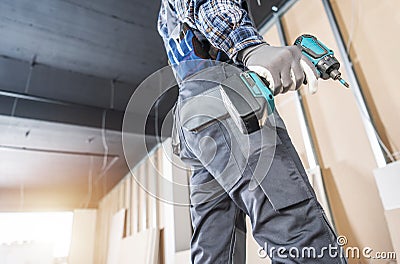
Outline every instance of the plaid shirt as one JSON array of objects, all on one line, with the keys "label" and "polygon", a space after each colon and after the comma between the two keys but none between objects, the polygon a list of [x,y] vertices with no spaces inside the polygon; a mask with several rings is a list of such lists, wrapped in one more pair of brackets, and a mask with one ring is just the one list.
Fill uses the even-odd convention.
[{"label": "plaid shirt", "polygon": [[[237,52],[247,47],[264,42],[262,38],[257,31],[245,7],[246,0],[162,0],[158,23],[158,30],[164,41],[167,44],[177,26],[183,23],[187,23],[191,28],[196,29],[215,47],[225,52],[232,59],[237,53]],[[167,50],[169,45],[166,45]]]}]

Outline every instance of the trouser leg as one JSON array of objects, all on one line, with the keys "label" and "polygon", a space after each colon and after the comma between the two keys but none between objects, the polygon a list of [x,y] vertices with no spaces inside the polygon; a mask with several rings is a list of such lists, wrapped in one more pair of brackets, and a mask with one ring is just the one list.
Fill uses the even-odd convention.
[{"label": "trouser leg", "polygon": [[[299,159],[291,143],[286,130],[280,117],[276,114],[276,125],[265,126],[262,131],[248,136],[242,135],[230,123],[230,119],[225,120],[210,127],[199,133],[193,133],[183,130],[183,135],[187,148],[213,176],[215,180],[221,185],[238,207],[249,215],[252,222],[253,234],[260,246],[265,246],[274,263],[346,263],[337,252],[330,253],[328,250],[334,251],[337,246],[336,237],[326,220],[322,208],[318,203]],[[281,247],[285,248],[285,251],[276,251]],[[275,134],[276,140],[271,140]],[[335,251],[341,251],[337,247]]]},{"label": "trouser leg", "polygon": [[[336,241],[336,236],[327,220],[322,208],[316,199],[314,193],[310,191],[311,197],[291,204],[278,209],[274,208],[262,189],[262,184],[257,188],[253,190],[249,190],[250,178],[250,173],[245,172],[243,177],[239,181],[229,192],[230,195],[235,202],[249,214],[252,223],[253,235],[258,243],[272,259],[272,263],[346,263],[345,259],[341,258],[341,250]],[[293,159],[293,153],[289,155],[289,149],[284,145],[289,145],[290,141],[277,146],[276,153],[276,158],[271,166],[271,171],[275,171],[277,167],[283,166],[278,160],[281,159]],[[287,131],[280,129],[277,133],[281,140],[287,139]],[[303,168],[301,167],[302,174],[306,177],[302,177],[307,187],[311,188],[307,179]],[[280,168],[283,178],[287,168]]]},{"label": "trouser leg", "polygon": [[[246,256],[246,232],[245,215],[243,211],[239,209],[231,199],[227,193],[223,192],[223,194],[202,203],[193,203],[190,208],[193,230],[193,234],[191,242],[191,259],[192,263],[205,263],[244,264]],[[194,171],[191,178],[191,184],[198,185],[212,180],[212,177],[205,168],[201,168]],[[191,190],[191,197],[195,196],[198,189],[195,188]]]}]

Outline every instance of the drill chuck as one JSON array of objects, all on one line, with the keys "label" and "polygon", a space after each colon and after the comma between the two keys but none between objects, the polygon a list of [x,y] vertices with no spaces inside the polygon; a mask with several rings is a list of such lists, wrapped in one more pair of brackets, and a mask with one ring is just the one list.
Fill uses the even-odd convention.
[{"label": "drill chuck", "polygon": [[330,75],[330,76],[333,80],[337,80],[341,77],[341,73],[337,70],[335,69],[336,70],[332,70],[329,75]]}]

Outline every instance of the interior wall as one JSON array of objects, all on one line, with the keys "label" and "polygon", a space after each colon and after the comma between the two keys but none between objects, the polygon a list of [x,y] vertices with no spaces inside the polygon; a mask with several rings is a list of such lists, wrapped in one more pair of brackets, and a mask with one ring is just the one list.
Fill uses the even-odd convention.
[{"label": "interior wall", "polygon": [[[397,65],[400,58],[400,53],[397,52],[399,37],[397,33],[400,27],[400,18],[399,14],[400,6],[400,1],[381,1],[378,3],[372,0],[344,1],[346,0],[332,0],[332,5],[339,23],[355,68],[362,86],[375,122],[383,141],[393,154],[393,158],[398,160],[400,157],[399,153],[400,139],[398,136],[400,132],[400,126],[397,124],[400,117],[399,93],[397,75]],[[399,222],[400,214],[400,210],[393,210],[389,211],[385,211],[386,218],[395,251],[399,252],[400,245],[399,240],[400,231],[397,227]]]},{"label": "interior wall", "polygon": [[[311,126],[322,163],[323,176],[326,183],[334,215],[335,222],[339,233],[346,236],[348,240],[348,246],[370,247],[377,251],[391,251],[392,247],[380,199],[377,190],[372,172],[376,165],[361,119],[355,100],[350,90],[345,90],[341,84],[331,81],[320,81],[319,93],[311,96],[305,95],[307,113],[311,120]],[[329,23],[320,0],[300,0],[283,18],[283,22],[289,43],[293,43],[300,34],[310,33],[316,36],[334,50],[338,51]],[[379,23],[381,17],[386,15],[384,9],[380,9],[381,15],[375,12],[373,16],[375,22],[364,23],[360,22],[357,27],[359,34],[353,41],[357,41],[357,45],[361,46],[365,45],[360,51],[365,51],[364,60],[359,66],[367,67],[372,73],[374,67],[380,67],[377,73],[381,72],[384,66],[379,62],[375,62],[374,56],[368,56],[369,52],[378,55],[382,48],[379,38],[372,41],[363,38],[362,34],[368,34],[370,27],[370,23]],[[287,125],[297,150],[304,161],[304,149],[301,142],[300,132],[293,106],[290,101],[290,95],[281,95],[276,98],[279,109]],[[396,126],[399,110],[395,103],[383,104],[383,98],[381,103],[378,102],[381,113],[394,113],[385,118],[385,129],[395,135],[399,128],[390,128]],[[349,12],[350,2],[363,2],[357,4],[371,6],[373,1],[351,1],[344,5],[340,5],[340,9],[345,9]],[[400,91],[389,87],[388,90],[391,98],[398,98]],[[380,91],[381,85],[374,85],[368,82],[376,94],[383,96]],[[386,39],[394,35],[385,30],[386,34],[381,31],[379,35],[384,34]],[[389,1],[384,1],[386,8],[390,6]],[[348,76],[342,67],[343,77]],[[372,14],[364,18],[372,20]],[[393,14],[393,19],[398,19],[398,15]],[[354,258],[350,263],[359,263]],[[340,55],[336,51],[336,55],[341,62]],[[268,37],[268,33],[265,39],[272,44]],[[351,19],[346,15],[344,20]],[[392,57],[393,63],[398,60]],[[394,47],[386,50],[394,51]],[[379,79],[379,74],[373,78]],[[391,8],[396,8],[394,3]],[[386,74],[391,74],[389,69]]]},{"label": "interior wall", "polygon": [[[368,98],[369,105],[374,114],[374,118],[379,126],[379,130],[382,135],[385,142],[389,142],[393,152],[399,151],[400,143],[400,127],[397,122],[400,118],[400,111],[398,82],[397,75],[398,63],[400,59],[400,52],[397,52],[400,37],[398,35],[400,24],[400,2],[396,1],[386,0],[377,2],[373,0],[331,0],[334,11],[339,23],[354,65],[361,82],[364,92]],[[396,157],[400,157],[398,153]]]},{"label": "interior wall", "polygon": [[[123,237],[131,236],[152,228],[159,229],[164,225],[162,206],[160,206],[161,201],[148,194],[138,183],[138,178],[142,184],[157,184],[149,179],[156,179],[155,175],[161,166],[160,161],[161,154],[158,150],[147,158],[146,162],[141,163],[129,174],[122,180],[100,201],[97,214],[95,251],[94,258],[94,263],[99,264],[105,264],[107,261],[107,253],[109,238],[110,226],[113,216],[122,209],[126,208],[126,214]],[[154,170],[154,165],[158,169]],[[134,254],[134,248],[131,253]]]},{"label": "interior wall", "polygon": [[[192,229],[190,222],[189,203],[189,189],[185,187],[188,183],[188,172],[186,166],[172,152],[171,140],[167,139],[143,160],[100,201],[97,216],[95,258],[93,263],[100,264],[109,263],[107,254],[111,244],[114,249],[110,251],[115,253],[119,249],[126,251],[115,254],[123,257],[121,261],[128,263],[136,256],[147,256],[140,249],[131,246],[138,243],[145,244],[146,239],[155,243],[155,247],[148,247],[149,251],[156,253],[153,258],[159,257],[153,263],[178,264],[191,262],[189,252]],[[117,233],[111,231],[111,223],[117,212],[123,211],[125,217],[121,244],[109,242],[111,235]],[[148,237],[153,234],[153,230],[157,232],[157,242]],[[121,237],[118,232],[116,241]],[[183,258],[187,261],[182,262]]]}]

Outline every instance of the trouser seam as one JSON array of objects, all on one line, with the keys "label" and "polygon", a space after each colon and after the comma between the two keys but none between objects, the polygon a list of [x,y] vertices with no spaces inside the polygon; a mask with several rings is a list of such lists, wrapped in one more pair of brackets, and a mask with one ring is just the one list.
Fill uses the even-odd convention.
[{"label": "trouser seam", "polygon": [[[338,238],[337,237],[337,235],[331,227],[329,222],[327,220],[324,215],[324,211],[319,205],[318,207],[318,202],[316,198],[312,199],[312,201],[317,209],[318,215],[318,216],[322,222],[323,225],[326,232],[324,232],[325,236],[326,237],[327,237],[329,243],[331,243],[331,242],[338,246],[339,253],[338,251],[339,256],[338,256],[340,259],[346,261],[343,263],[347,263],[347,261],[343,255],[342,253],[341,246],[337,245],[336,241],[335,240],[331,241],[333,236],[334,239]],[[331,236],[330,234],[332,234],[332,238]],[[342,262],[343,261],[339,262],[342,263]]]},{"label": "trouser seam", "polygon": [[228,264],[233,264],[233,256],[236,240],[235,236],[236,230],[236,223],[238,215],[238,208],[235,208],[235,215],[233,223],[233,226],[232,230],[231,237],[228,254]]},{"label": "trouser seam", "polygon": [[[236,155],[233,155],[232,149],[227,142],[229,142],[228,141],[223,130],[221,129],[221,125],[219,121],[218,124],[218,125],[222,132],[221,133],[224,139],[224,143],[232,155],[231,155],[233,160],[234,160],[236,167],[239,168],[239,172],[242,174],[245,171],[241,171],[239,164],[235,156]],[[236,181],[228,186],[230,187],[226,189],[225,192],[229,194],[230,191],[235,184],[239,181],[242,176],[243,175],[240,175]]]}]

